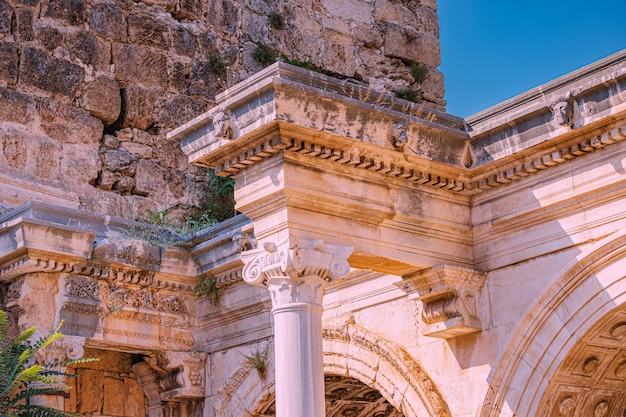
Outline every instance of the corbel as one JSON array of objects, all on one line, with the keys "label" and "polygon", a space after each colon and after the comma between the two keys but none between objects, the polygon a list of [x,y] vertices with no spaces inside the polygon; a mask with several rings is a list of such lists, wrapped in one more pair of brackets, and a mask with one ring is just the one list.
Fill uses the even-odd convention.
[{"label": "corbel", "polygon": [[482,327],[479,302],[481,290],[487,274],[470,269],[446,265],[442,265],[423,270],[405,277],[398,286],[408,294],[408,298],[422,303],[422,318],[424,325],[422,333],[427,336],[448,339],[481,331]]}]

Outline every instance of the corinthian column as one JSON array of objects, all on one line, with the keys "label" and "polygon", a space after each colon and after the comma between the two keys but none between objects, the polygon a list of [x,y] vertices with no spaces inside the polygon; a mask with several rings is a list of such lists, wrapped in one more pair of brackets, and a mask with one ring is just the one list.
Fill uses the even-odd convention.
[{"label": "corinthian column", "polygon": [[272,301],[274,321],[275,358],[276,413],[277,417],[325,417],[322,330],[322,300],[325,285],[331,280],[344,277],[351,271],[347,259],[354,248],[350,247],[324,244],[321,240],[308,241],[296,240],[292,238],[278,244],[266,243],[259,249],[243,252],[241,256],[244,263],[243,278],[250,284],[269,289]]}]

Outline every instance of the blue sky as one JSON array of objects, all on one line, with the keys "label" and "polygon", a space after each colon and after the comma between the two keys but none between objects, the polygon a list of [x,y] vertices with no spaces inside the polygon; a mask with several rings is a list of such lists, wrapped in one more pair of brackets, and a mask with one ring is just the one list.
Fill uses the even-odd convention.
[{"label": "blue sky", "polygon": [[466,117],[567,73],[626,48],[626,0],[566,1],[532,0],[438,0],[442,62],[440,69],[444,74],[448,112],[457,116]]}]

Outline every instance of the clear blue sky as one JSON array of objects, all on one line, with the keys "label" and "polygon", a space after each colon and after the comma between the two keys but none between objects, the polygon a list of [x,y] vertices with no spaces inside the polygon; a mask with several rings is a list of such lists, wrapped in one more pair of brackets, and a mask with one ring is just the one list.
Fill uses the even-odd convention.
[{"label": "clear blue sky", "polygon": [[444,75],[448,113],[463,117],[473,114],[546,82],[626,48],[626,0],[564,1],[536,0],[438,0],[442,62],[440,69]]}]

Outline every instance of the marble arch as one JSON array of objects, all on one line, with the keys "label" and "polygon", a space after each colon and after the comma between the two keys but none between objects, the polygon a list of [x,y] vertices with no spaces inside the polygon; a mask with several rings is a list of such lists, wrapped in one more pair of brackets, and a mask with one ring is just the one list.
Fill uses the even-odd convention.
[{"label": "marble arch", "polygon": [[[599,242],[595,248],[582,255],[580,260],[567,268],[525,315],[526,319],[518,327],[490,378],[491,384],[480,413],[481,417],[539,416],[539,405],[552,379],[563,366],[565,361],[574,360],[571,354],[577,343],[596,329],[626,303],[626,235],[622,232],[619,237],[609,236]],[[560,415],[578,415],[565,413]]]},{"label": "marble arch", "polygon": [[388,402],[407,417],[435,416],[442,417],[451,416],[448,407],[434,383],[414,358],[400,345],[373,334],[357,324],[350,323],[340,327],[325,327],[323,331],[324,345],[324,373],[352,377],[379,391]]}]

